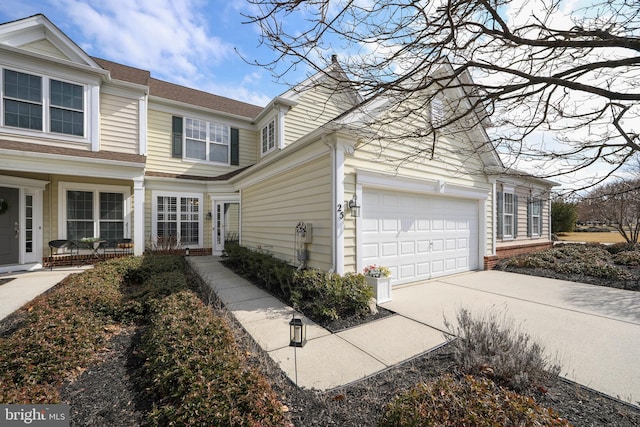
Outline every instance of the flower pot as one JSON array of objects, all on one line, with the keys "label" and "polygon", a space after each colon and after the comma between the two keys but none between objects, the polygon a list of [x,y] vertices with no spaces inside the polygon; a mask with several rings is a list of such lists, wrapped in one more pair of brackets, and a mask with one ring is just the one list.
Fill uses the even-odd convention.
[{"label": "flower pot", "polygon": [[390,278],[384,277],[377,278],[375,277],[366,276],[366,279],[369,285],[373,287],[376,300],[378,304],[386,302],[391,301],[391,287]]}]

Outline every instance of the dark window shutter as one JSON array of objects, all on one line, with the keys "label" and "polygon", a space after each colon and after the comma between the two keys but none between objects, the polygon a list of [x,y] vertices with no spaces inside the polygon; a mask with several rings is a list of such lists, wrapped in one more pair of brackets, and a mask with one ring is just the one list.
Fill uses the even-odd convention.
[{"label": "dark window shutter", "polygon": [[533,221],[532,222],[533,207],[533,203],[535,203],[535,199],[533,199],[529,198],[527,202],[527,237],[532,237]]},{"label": "dark window shutter", "polygon": [[231,165],[239,165],[239,129],[231,128]]},{"label": "dark window shutter", "polygon": [[515,239],[518,235],[518,207],[519,209],[518,200],[518,196],[514,194],[513,198],[514,202],[514,208],[513,223],[514,221],[513,228],[513,236]]},{"label": "dark window shutter", "polygon": [[181,117],[173,116],[172,121],[172,157],[182,158],[182,150],[183,142],[182,144],[183,126],[183,118]]},{"label": "dark window shutter", "polygon": [[503,193],[501,192],[497,192],[497,203],[496,201],[497,213],[496,215],[497,219],[497,238],[499,239],[503,238]]}]

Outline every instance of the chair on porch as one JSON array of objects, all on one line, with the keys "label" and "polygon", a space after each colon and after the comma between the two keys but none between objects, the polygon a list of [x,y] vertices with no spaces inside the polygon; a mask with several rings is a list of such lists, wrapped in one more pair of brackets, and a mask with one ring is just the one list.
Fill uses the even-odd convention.
[{"label": "chair on porch", "polygon": [[[50,249],[50,256],[49,260],[50,264],[50,269],[52,270],[56,260],[62,260],[65,258],[70,257],[71,265],[73,265],[73,253],[75,248],[77,255],[79,252],[78,246],[72,241],[70,240],[59,239],[49,241],[48,245]],[[68,248],[69,252],[66,252]]]},{"label": "chair on porch", "polygon": [[132,239],[128,238],[122,238],[124,239],[119,239],[117,242],[117,249],[122,251],[123,254],[131,254],[133,250],[134,245]]}]

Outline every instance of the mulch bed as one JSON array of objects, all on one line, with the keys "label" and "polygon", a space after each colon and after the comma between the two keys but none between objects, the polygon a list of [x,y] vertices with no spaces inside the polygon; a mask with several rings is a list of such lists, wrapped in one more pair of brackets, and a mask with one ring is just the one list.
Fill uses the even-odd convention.
[{"label": "mulch bed", "polygon": [[[326,392],[299,389],[287,378],[277,366],[234,321],[230,319],[239,341],[251,355],[250,362],[258,365],[280,395],[292,423],[296,426],[375,426],[383,413],[385,406],[396,394],[453,369],[453,359],[447,346],[423,355],[364,380]],[[102,362],[88,369],[77,378],[62,387],[61,392],[63,400],[71,405],[72,426],[101,426],[124,425],[133,427],[142,425],[150,405],[145,399],[145,392],[137,388],[135,381],[142,362],[137,356],[136,349],[140,328],[132,327],[123,330],[110,341]],[[541,405],[551,407],[576,426],[640,426],[640,408],[613,399],[569,381],[559,380],[545,394],[536,399]]]},{"label": "mulch bed", "polygon": [[[296,426],[375,426],[384,412],[385,406],[394,396],[413,387],[417,384],[453,370],[453,358],[448,347],[444,346],[368,378],[327,392],[298,389],[224,308],[212,303],[212,310],[228,319],[240,344],[250,356],[249,363],[255,364],[271,382],[272,386],[279,394],[292,424]],[[136,384],[143,361],[138,355],[138,342],[143,326],[131,326],[119,330],[109,342],[99,362],[67,382],[60,390],[63,401],[71,405],[71,426],[143,426],[147,414],[152,408],[145,391]],[[576,426],[640,426],[640,407],[619,401],[572,382],[560,379],[549,387],[546,393],[535,398],[541,405],[551,407]],[[0,322],[0,336],[8,334],[21,323],[20,317],[15,315]],[[334,330],[360,324],[363,319],[352,319],[329,325]],[[379,316],[391,314],[383,311]]]}]

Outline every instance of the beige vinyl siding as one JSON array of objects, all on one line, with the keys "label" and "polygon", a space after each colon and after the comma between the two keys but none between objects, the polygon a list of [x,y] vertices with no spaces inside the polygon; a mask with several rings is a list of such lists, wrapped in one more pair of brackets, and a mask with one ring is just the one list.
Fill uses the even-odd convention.
[{"label": "beige vinyl siding", "polygon": [[139,100],[128,98],[110,94],[101,93],[101,150],[138,154],[139,150],[138,139],[139,141]]},{"label": "beige vinyl siding", "polygon": [[331,228],[332,208],[331,170],[329,155],[325,155],[295,168],[283,172],[242,190],[242,246],[266,249],[279,259],[294,263],[295,226],[300,222],[312,223],[312,243],[308,245],[310,256],[308,264],[312,267],[327,270],[331,268],[332,248]]},{"label": "beige vinyl siding", "polygon": [[212,177],[228,173],[239,168],[254,164],[256,160],[256,144],[257,138],[255,132],[244,129],[239,129],[239,162],[240,166],[227,166],[186,160],[172,157],[172,115],[168,113],[150,109],[148,115],[148,145],[147,170],[172,174],[182,174]]},{"label": "beige vinyl siding", "polygon": [[[380,141],[362,139],[356,144],[354,155],[346,157],[345,172],[345,200],[349,199],[355,191],[358,170],[389,175],[390,179],[394,177],[424,180],[429,182],[442,181],[445,185],[458,185],[487,192],[487,223],[492,222],[491,197],[492,185],[481,172],[484,166],[481,158],[477,151],[473,149],[469,136],[463,133],[449,134],[438,132],[435,145],[436,149],[433,159],[430,154],[415,156],[415,149],[419,142],[425,148],[433,148],[433,140],[429,138],[421,141],[410,141],[405,144],[405,139],[394,140],[393,136],[406,134],[406,128],[403,128],[403,121],[388,125],[387,129],[391,138]],[[344,258],[346,271],[354,271],[356,267],[356,244],[354,221],[345,221],[345,251]],[[485,237],[487,254],[493,253],[492,242],[493,225],[487,224]]]},{"label": "beige vinyl siding", "polygon": [[298,104],[290,109],[285,116],[285,145],[289,145],[305,135],[338,116],[352,106],[346,96],[331,91],[327,88],[313,88],[303,93],[297,100]]},{"label": "beige vinyl siding", "polygon": [[20,49],[47,56],[53,57],[58,59],[69,60],[64,54],[49,41],[45,39],[42,39],[37,41],[26,44],[20,47]]}]

